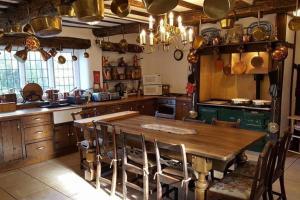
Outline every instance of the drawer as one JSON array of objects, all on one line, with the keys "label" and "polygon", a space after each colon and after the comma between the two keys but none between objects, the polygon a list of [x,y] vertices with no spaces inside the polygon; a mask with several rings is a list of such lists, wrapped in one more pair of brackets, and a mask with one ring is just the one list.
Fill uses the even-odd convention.
[{"label": "drawer", "polygon": [[48,141],[44,141],[30,144],[26,145],[26,148],[27,158],[32,159],[39,160],[44,160],[49,158],[53,156],[54,155],[54,151],[53,142],[52,140],[46,140]]},{"label": "drawer", "polygon": [[35,115],[23,117],[22,120],[23,125],[26,126],[34,125],[40,123],[49,123],[51,122],[51,118],[50,114],[42,114],[38,115]]},{"label": "drawer", "polygon": [[53,126],[51,125],[41,125],[43,126],[38,126],[27,128],[24,129],[25,137],[25,142],[27,143],[31,141],[50,138],[53,136]]},{"label": "drawer", "polygon": [[217,108],[209,107],[200,107],[199,110],[199,119],[202,121],[204,121],[209,124],[211,123],[213,118],[218,118],[218,110]]}]

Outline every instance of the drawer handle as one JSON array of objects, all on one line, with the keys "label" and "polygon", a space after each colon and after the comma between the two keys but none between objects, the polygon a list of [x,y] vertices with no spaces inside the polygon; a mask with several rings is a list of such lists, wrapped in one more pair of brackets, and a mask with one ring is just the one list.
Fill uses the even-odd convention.
[{"label": "drawer handle", "polygon": [[42,131],[37,131],[36,134],[42,134],[44,132]]},{"label": "drawer handle", "polygon": [[42,146],[35,149],[40,150],[46,149],[44,148],[46,147]]},{"label": "drawer handle", "polygon": [[35,121],[40,121],[42,119],[40,118],[34,118]]}]

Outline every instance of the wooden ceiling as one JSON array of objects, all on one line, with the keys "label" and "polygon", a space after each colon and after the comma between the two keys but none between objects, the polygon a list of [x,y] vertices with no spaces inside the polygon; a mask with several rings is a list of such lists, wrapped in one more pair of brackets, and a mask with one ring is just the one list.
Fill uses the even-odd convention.
[{"label": "wooden ceiling", "polygon": [[[149,15],[146,10],[142,1],[143,0],[129,0],[131,7],[131,13],[125,18],[120,18],[114,15],[110,10],[111,0],[105,0],[105,16],[104,20],[91,24],[78,21],[76,18],[63,18],[63,25],[65,26],[89,28],[101,28],[125,26],[132,23],[146,23]],[[43,4],[43,9],[48,7],[49,12],[51,11],[50,6],[50,2],[54,3],[54,5],[60,4],[60,0],[0,0],[0,25],[5,26],[9,20],[14,23],[17,22],[26,23],[28,20],[27,6],[30,8],[30,17],[38,16],[38,11]],[[280,12],[281,13],[291,11],[295,9],[295,0],[237,0],[235,11],[238,18],[243,17],[256,16],[258,10],[261,10],[264,14]],[[204,15],[202,6],[204,0],[179,0],[178,6],[173,10],[176,15],[180,14],[183,18],[183,23],[186,25],[198,25],[201,17],[204,22],[214,22],[214,20],[209,19]]]}]

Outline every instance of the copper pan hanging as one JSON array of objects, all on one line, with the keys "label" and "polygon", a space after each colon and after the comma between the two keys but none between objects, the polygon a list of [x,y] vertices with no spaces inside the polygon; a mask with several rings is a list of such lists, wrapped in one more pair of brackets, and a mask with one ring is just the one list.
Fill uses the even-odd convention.
[{"label": "copper pan hanging", "polygon": [[116,15],[122,18],[127,16],[130,12],[130,6],[128,0],[113,0],[111,4],[111,11]]},{"label": "copper pan hanging", "polygon": [[178,4],[179,0],[143,0],[144,5],[148,12],[154,15],[158,15],[166,13],[170,11],[175,8]]},{"label": "copper pan hanging", "polygon": [[104,0],[77,0],[71,5],[74,7],[75,13],[77,17],[80,21],[88,22],[99,21],[103,19],[104,17]]},{"label": "copper pan hanging", "polygon": [[293,12],[294,17],[289,21],[288,26],[290,30],[295,31],[299,31],[300,29],[300,17],[298,13],[298,0],[296,0],[296,9],[294,13]]},{"label": "copper pan hanging", "polygon": [[214,19],[221,19],[226,17],[230,11],[234,8],[236,0],[217,0],[219,1],[213,0],[204,0],[203,7],[204,12],[209,18]]}]

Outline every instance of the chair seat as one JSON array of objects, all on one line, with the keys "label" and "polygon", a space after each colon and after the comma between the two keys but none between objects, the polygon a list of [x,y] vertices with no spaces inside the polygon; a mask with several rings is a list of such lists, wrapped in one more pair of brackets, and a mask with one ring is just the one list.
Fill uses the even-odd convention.
[{"label": "chair seat", "polygon": [[[129,159],[134,162],[138,164],[143,165],[143,156],[141,152],[135,151],[133,152],[129,152],[128,155],[128,159]],[[146,155],[148,156],[148,167],[151,168],[155,167],[156,165],[156,158],[154,154],[150,154]]]},{"label": "chair seat", "polygon": [[238,175],[244,176],[249,178],[253,178],[255,175],[256,168],[257,166],[257,162],[253,161],[248,161],[242,164],[238,165],[237,169],[232,172],[233,174]]},{"label": "chair seat", "polygon": [[220,181],[215,182],[208,190],[208,195],[209,199],[214,199],[214,194],[219,195],[217,194],[228,197],[228,199],[240,199],[245,200],[250,199],[251,190],[252,186],[253,179],[241,176],[240,176],[229,175]]}]

